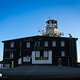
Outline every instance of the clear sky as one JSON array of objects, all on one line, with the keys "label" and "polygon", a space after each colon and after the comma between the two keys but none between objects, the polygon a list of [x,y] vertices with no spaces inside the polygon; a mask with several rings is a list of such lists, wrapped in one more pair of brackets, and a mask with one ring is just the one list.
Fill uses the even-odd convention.
[{"label": "clear sky", "polygon": [[0,60],[2,60],[3,54],[3,43],[1,41],[5,40],[18,38],[30,36],[36,35],[40,34],[38,32],[38,28],[42,28],[41,29],[45,27],[45,20],[49,19],[49,18],[53,19],[57,19],[58,21],[58,23],[59,31],[64,33],[65,34],[63,35],[68,37],[68,34],[71,33],[73,37],[77,37],[78,39],[77,43],[78,61],[80,61],[80,0],[0,0]]}]

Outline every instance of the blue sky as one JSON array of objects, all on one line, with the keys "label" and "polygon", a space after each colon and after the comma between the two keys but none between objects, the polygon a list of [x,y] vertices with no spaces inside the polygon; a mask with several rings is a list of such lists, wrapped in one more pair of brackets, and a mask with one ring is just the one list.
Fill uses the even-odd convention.
[{"label": "blue sky", "polygon": [[53,19],[57,19],[58,21],[58,23],[59,31],[64,33],[65,34],[63,35],[68,37],[68,34],[71,33],[73,37],[77,37],[78,39],[77,43],[78,55],[78,61],[80,61],[80,44],[79,46],[80,42],[80,0],[0,0],[0,60],[2,60],[3,54],[3,43],[1,41],[5,40],[18,38],[30,36],[34,35],[38,35],[39,34],[38,32],[38,28],[42,28],[41,29],[45,28],[45,20],[49,19],[49,18]]}]

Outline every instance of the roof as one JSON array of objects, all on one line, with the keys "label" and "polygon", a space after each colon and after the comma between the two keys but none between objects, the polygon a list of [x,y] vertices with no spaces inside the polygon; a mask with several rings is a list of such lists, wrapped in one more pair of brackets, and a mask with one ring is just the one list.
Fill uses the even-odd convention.
[{"label": "roof", "polygon": [[[31,39],[34,38],[32,39],[42,37],[51,38],[49,37],[53,38],[57,38],[57,39],[61,38],[65,39],[69,39],[71,37],[54,37],[48,36],[36,35],[37,36],[32,36],[19,38],[15,39],[6,40],[2,41],[3,43],[8,41],[12,41],[21,40],[27,39]],[[78,40],[78,38],[76,38],[72,37],[72,39]]]},{"label": "roof", "polygon": [[40,80],[45,79],[51,80],[49,79],[53,78],[51,79],[55,78],[59,78],[57,79],[64,78],[80,78],[80,68],[70,67],[59,66],[47,65],[26,65],[28,66],[23,66],[11,69],[0,70],[0,72],[4,75],[2,76],[6,76],[10,78],[11,77],[12,78],[16,78],[17,77],[19,79],[23,78],[22,79],[24,80],[25,78],[27,79],[25,80],[30,79],[34,80],[37,79],[35,80],[42,79]]}]

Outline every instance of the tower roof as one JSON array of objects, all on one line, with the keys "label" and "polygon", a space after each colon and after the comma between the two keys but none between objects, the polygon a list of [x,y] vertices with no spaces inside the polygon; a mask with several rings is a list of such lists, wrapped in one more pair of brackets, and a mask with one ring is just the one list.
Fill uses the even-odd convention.
[{"label": "tower roof", "polygon": [[50,20],[46,20],[46,23],[52,22],[53,23],[57,23],[57,20],[49,19]]}]

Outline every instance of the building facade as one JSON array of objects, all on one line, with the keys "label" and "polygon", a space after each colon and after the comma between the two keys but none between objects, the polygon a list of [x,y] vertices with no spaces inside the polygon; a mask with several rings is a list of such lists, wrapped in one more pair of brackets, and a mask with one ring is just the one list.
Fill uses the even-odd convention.
[{"label": "building facade", "polygon": [[62,33],[58,32],[57,21],[55,20],[47,20],[46,23],[46,31],[41,33],[43,34],[41,35],[33,36],[22,38],[14,39],[10,40],[2,41],[4,45],[3,59],[4,65],[3,63],[3,67],[11,67],[11,68],[22,65],[38,64],[48,64],[52,65],[65,66],[76,66],[77,62],[77,50],[76,41],[79,39],[75,38],[71,37],[73,36],[67,37],[61,37]]}]

